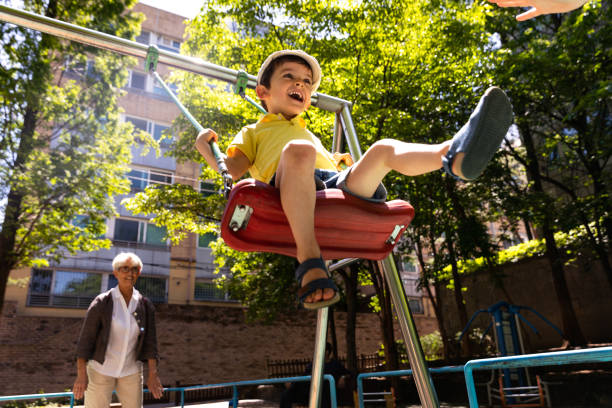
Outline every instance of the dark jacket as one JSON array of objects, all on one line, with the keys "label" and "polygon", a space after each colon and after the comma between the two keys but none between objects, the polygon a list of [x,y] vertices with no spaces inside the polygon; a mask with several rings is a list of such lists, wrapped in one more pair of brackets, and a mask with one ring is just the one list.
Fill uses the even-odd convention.
[{"label": "dark jacket", "polygon": [[[87,361],[92,359],[103,365],[110,334],[111,322],[113,311],[113,298],[110,290],[97,296],[89,306],[81,331],[77,347],[77,358],[83,358]],[[137,359],[145,362],[149,359],[158,359],[157,343],[155,321],[155,309],[151,301],[142,295],[134,313],[134,315],[139,327],[139,333],[136,351]]]}]

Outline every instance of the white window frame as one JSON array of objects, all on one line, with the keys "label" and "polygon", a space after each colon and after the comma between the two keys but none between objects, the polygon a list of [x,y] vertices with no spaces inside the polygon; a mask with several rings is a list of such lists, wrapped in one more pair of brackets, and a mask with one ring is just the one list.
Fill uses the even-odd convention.
[{"label": "white window frame", "polygon": [[[133,170],[138,171],[145,173],[147,178],[140,180],[146,181],[145,188],[152,184],[170,185],[174,184],[174,173],[170,171],[153,169],[144,167],[134,166],[133,165],[129,167]],[[170,177],[171,181],[169,183],[165,182],[157,181],[151,181],[151,175],[157,175],[165,177]],[[128,175],[128,178],[131,180],[133,176]]]},{"label": "white window frame", "polygon": [[[149,119],[127,114],[122,114],[122,118],[123,122],[129,122],[129,118],[133,119],[138,120],[146,121],[146,132],[150,134],[150,135],[154,137],[154,131],[155,125],[162,126],[167,128],[171,128],[171,124],[155,121]],[[174,141],[174,134],[171,139],[163,139],[164,143],[170,143]],[[161,148],[166,148],[162,145],[160,145]]]},{"label": "white window frame", "polygon": [[[129,70],[129,76],[128,80],[127,87],[130,90],[135,90],[147,92],[151,92],[152,90],[152,85],[148,75],[146,73],[136,70]],[[134,87],[132,81],[133,83],[133,74],[143,75],[144,77],[144,89]]]},{"label": "white window frame", "polygon": [[[146,242],[147,231],[148,225],[153,224],[146,220],[127,217],[114,217],[112,224],[111,241],[127,242],[135,244],[156,246],[162,248],[170,248],[170,240],[166,238],[166,246],[150,244]],[[138,222],[137,241],[126,241],[115,239],[115,230],[116,220],[134,221]]]}]

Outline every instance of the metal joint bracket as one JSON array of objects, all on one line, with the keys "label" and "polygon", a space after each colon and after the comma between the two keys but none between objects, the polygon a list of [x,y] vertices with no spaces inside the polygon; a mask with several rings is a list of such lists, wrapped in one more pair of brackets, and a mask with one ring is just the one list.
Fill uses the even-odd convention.
[{"label": "metal joint bracket", "polygon": [[155,45],[150,45],[147,51],[147,53],[145,61],[145,71],[148,72],[152,72],[156,71],[159,57],[159,50],[157,46]]},{"label": "metal joint bracket", "polygon": [[243,70],[241,70],[237,72],[236,82],[234,86],[234,92],[239,95],[244,96],[246,88],[247,88],[248,84],[248,74]]},{"label": "metal joint bracket", "polygon": [[387,244],[393,244],[397,238],[399,234],[405,227],[405,225],[396,225],[394,228],[393,232],[391,233],[389,237],[386,241]]},{"label": "metal joint bracket", "polygon": [[234,210],[234,211],[230,220],[229,227],[232,231],[237,232],[240,228],[245,229],[249,221],[250,217],[253,212],[253,208],[246,205],[237,205]]}]

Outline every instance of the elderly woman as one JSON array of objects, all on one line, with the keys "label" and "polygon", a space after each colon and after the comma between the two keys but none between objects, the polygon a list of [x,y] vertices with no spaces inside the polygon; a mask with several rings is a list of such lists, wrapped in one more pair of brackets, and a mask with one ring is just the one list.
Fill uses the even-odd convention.
[{"label": "elderly woman", "polygon": [[73,389],[75,398],[79,399],[85,396],[85,408],[109,408],[113,390],[116,391],[123,408],[142,408],[143,362],[148,362],[148,373],[147,386],[155,398],[161,398],[163,390],[157,372],[157,362],[158,356],[155,323],[155,309],[151,301],[140,294],[134,287],[142,269],[143,264],[139,257],[132,253],[119,253],[112,262],[113,272],[118,282],[117,286],[97,296],[90,305],[81,331],[77,349],[77,376]]}]

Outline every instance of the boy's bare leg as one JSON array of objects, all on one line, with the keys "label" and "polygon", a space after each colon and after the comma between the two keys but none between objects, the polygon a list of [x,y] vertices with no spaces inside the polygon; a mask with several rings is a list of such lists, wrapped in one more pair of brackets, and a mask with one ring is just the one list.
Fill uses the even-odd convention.
[{"label": "boy's bare leg", "polygon": [[[289,222],[297,247],[297,259],[301,263],[308,259],[321,257],[320,248],[315,238],[314,221],[314,213],[316,197],[316,190],[314,180],[314,167],[316,156],[315,147],[307,141],[293,141],[286,145],[281,155],[275,181],[276,187],[280,189],[281,203],[285,214]],[[305,302],[314,302],[331,299],[335,292],[331,289],[325,289],[316,291],[307,298]],[[305,274],[301,282],[303,286],[315,279],[328,277],[323,269],[314,269]]]},{"label": "boy's bare leg", "polygon": [[[385,139],[375,143],[353,167],[347,181],[347,187],[351,192],[364,197],[371,197],[384,177],[389,171],[394,170],[408,176],[416,176],[440,169],[442,165],[442,158],[450,148],[451,140],[434,145],[407,143],[391,139]],[[460,176],[460,166],[463,153],[458,153],[453,163],[453,171]]]}]

